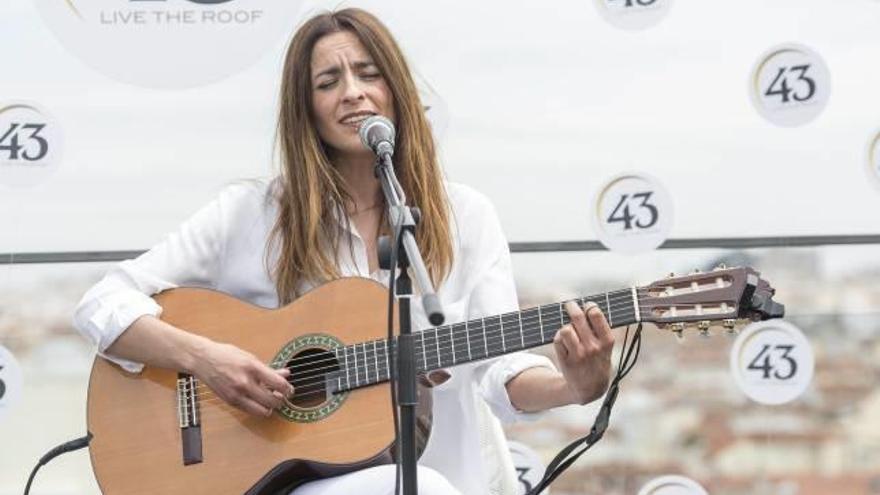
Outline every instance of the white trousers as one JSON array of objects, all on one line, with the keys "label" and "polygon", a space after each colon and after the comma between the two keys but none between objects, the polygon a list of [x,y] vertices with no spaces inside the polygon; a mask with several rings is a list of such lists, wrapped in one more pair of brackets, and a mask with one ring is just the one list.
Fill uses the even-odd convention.
[{"label": "white trousers", "polygon": [[[383,465],[308,483],[294,490],[290,495],[331,495],[348,494],[371,495],[394,495],[395,479],[396,470],[394,465]],[[418,495],[462,495],[442,475],[430,468],[418,466]]]}]

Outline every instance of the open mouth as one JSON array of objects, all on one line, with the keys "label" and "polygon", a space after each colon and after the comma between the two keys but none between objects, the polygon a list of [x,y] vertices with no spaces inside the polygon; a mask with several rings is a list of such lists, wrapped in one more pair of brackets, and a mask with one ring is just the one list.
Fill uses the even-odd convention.
[{"label": "open mouth", "polygon": [[346,115],[338,122],[344,125],[355,128],[359,128],[360,124],[365,120],[370,117],[376,115],[376,112],[366,111],[362,111],[360,112],[355,112]]}]

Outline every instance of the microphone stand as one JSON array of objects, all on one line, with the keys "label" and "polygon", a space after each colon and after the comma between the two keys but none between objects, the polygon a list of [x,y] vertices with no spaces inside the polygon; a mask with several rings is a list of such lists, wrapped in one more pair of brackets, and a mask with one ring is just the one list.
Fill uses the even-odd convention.
[{"label": "microphone stand", "polygon": [[[416,367],[410,308],[410,300],[413,294],[408,268],[412,267],[417,282],[422,290],[422,304],[431,324],[436,326],[443,324],[444,316],[438,297],[435,292],[414,236],[418,214],[405,205],[406,197],[394,173],[391,155],[387,150],[380,150],[375,167],[375,174],[381,184],[388,208],[390,224],[394,227],[393,249],[398,252],[398,264],[399,272],[396,283],[399,305],[400,325],[396,349],[396,372],[392,381],[396,380],[398,403],[400,426],[397,432],[397,453],[402,465],[402,483],[404,495],[417,495],[417,457],[415,435],[417,395],[416,378]],[[392,270],[389,259],[384,268]]]}]

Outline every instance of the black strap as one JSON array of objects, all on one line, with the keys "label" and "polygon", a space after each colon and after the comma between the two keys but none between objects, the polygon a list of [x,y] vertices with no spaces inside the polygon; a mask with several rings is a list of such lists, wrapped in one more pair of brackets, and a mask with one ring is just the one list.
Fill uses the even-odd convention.
[{"label": "black strap", "polygon": [[526,495],[538,495],[544,490],[585,452],[602,438],[610,422],[610,415],[619,393],[620,383],[633,367],[637,361],[641,346],[641,336],[642,326],[640,322],[628,346],[629,334],[629,328],[627,328],[618,365],[617,372],[611,383],[589,434],[574,441],[561,450],[550,463],[545,471],[544,476]]}]

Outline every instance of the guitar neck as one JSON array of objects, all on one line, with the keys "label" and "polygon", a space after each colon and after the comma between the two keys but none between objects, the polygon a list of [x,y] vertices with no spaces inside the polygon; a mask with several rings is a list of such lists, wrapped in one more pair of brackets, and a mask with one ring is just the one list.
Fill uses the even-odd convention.
[{"label": "guitar neck", "polygon": [[[491,358],[551,343],[559,329],[571,321],[564,307],[565,302],[560,302],[428,329],[415,333],[415,355],[417,371],[426,372]],[[383,339],[364,342],[338,348],[335,353],[341,369],[335,377],[337,391],[349,390],[387,381],[390,375],[393,351],[389,352],[387,341]],[[641,321],[637,288],[627,288],[572,300],[580,303],[593,302],[599,306],[612,328],[633,324]]]}]

